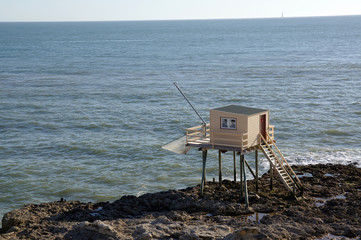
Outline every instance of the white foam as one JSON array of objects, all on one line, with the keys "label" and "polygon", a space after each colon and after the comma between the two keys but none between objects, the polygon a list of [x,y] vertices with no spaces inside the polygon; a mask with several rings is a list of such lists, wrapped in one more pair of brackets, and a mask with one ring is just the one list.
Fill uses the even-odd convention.
[{"label": "white foam", "polygon": [[[289,163],[291,165],[330,164],[328,163],[335,164],[341,164],[346,165],[351,164],[355,164],[356,166],[361,168],[361,150],[348,149],[338,150],[333,150],[328,148],[320,149],[313,149],[309,151],[296,152],[289,148],[290,149],[281,150],[285,158]],[[259,162],[260,166],[260,173],[263,174],[269,170],[269,162],[262,154]],[[247,173],[247,177],[253,178],[250,174]],[[308,175],[304,177],[309,177]]]},{"label": "white foam", "polygon": [[358,167],[361,167],[361,150],[346,149],[340,150],[323,149],[318,151],[312,151],[301,153],[294,153],[288,158],[286,157],[290,164],[306,165],[311,164],[326,164],[330,163],[335,164],[344,164],[342,165],[354,164]]},{"label": "white foam", "polygon": [[297,175],[298,178],[309,177],[313,177],[313,174],[309,173],[305,173],[301,175]]}]

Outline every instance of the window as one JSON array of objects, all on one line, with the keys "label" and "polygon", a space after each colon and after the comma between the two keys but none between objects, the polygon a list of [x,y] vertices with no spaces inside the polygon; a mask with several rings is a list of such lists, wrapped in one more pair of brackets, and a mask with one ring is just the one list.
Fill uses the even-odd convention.
[{"label": "window", "polygon": [[236,119],[234,118],[221,118],[221,128],[224,129],[236,129]]}]

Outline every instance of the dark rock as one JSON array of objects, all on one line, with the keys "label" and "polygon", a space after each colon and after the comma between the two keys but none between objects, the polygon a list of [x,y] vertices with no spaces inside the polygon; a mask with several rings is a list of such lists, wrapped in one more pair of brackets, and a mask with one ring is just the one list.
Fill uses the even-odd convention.
[{"label": "dark rock", "polygon": [[[353,165],[344,166],[327,164],[319,165],[293,166],[296,171],[312,174],[313,177],[305,177],[301,179],[305,187],[304,199],[298,201],[290,195],[279,181],[274,180],[273,190],[269,191],[269,174],[264,174],[259,180],[259,191],[255,194],[255,180],[247,181],[250,195],[249,200],[251,208],[245,208],[244,201],[241,197],[239,182],[235,183],[228,180],[223,181],[221,186],[217,183],[208,182],[205,187],[203,199],[199,196],[200,186],[190,187],[184,189],[145,194],[139,197],[131,196],[125,196],[112,203],[87,203],[63,201],[28,205],[21,209],[14,210],[4,215],[0,232],[0,239],[172,239],[306,239],[333,235],[354,238],[361,237],[361,170]],[[335,197],[341,195],[345,197]]]},{"label": "dark rock", "polygon": [[269,239],[267,236],[262,233],[261,234],[258,228],[245,227],[247,228],[245,228],[238,230],[231,234],[228,235],[223,239],[228,240],[245,240],[254,239],[252,240],[261,239]]}]

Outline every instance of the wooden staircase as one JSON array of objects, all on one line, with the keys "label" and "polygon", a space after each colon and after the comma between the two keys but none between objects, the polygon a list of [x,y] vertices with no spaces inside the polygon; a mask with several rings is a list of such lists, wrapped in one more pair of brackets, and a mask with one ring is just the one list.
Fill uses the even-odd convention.
[{"label": "wooden staircase", "polygon": [[261,140],[260,148],[263,152],[266,157],[271,164],[273,168],[285,186],[295,197],[302,196],[303,192],[303,187],[301,182],[291,167],[285,159],[283,155],[280,151],[276,145],[274,140],[271,140],[271,138],[266,132],[268,141],[261,135]]}]

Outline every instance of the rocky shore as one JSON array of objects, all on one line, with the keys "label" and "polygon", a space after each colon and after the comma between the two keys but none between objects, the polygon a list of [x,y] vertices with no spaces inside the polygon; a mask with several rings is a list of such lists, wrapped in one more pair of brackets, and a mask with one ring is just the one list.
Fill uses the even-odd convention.
[{"label": "rocky shore", "polygon": [[180,190],[173,190],[143,195],[139,197],[131,196],[125,196],[115,202],[87,203],[63,201],[28,205],[23,208],[9,212],[3,217],[0,232],[0,239],[130,239],[359,239],[361,235],[361,169],[352,165],[328,165],[293,166],[305,187],[304,199],[297,201],[287,192],[278,179],[274,179],[273,189],[270,190],[270,174],[264,174],[259,180],[259,190],[256,194],[254,180],[248,181],[250,196],[250,208],[246,209],[240,199],[239,183],[225,180],[220,187],[219,183],[208,182],[202,199],[199,195],[199,186],[191,187]]}]

